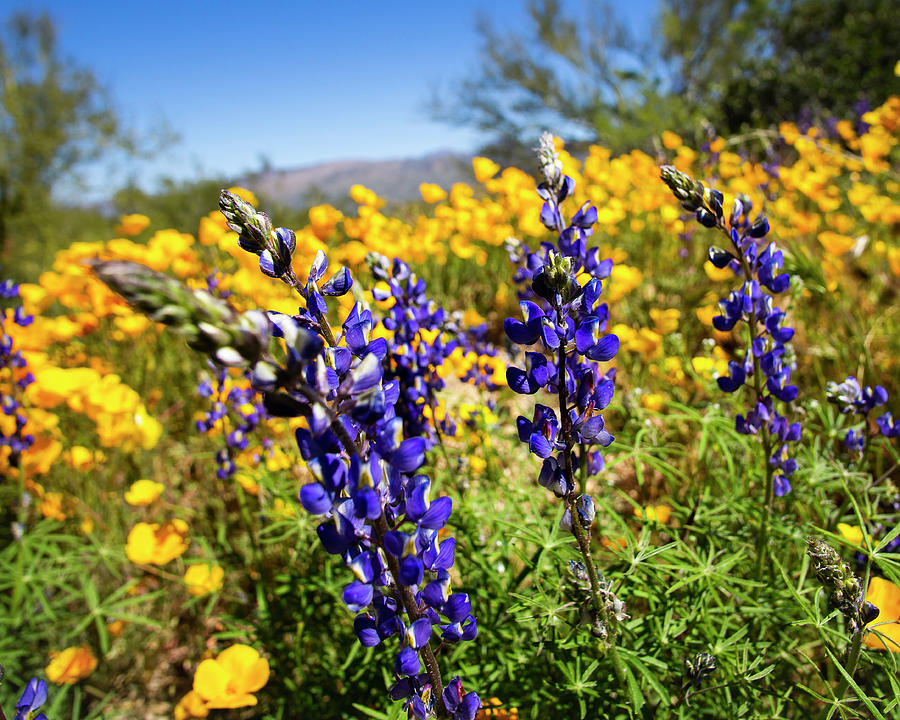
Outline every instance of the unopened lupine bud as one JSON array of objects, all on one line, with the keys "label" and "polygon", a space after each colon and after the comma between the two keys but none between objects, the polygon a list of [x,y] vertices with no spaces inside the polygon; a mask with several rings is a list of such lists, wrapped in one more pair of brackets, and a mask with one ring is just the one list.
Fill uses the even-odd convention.
[{"label": "unopened lupine bud", "polygon": [[574,264],[571,258],[560,253],[556,253],[551,251],[548,256],[548,264],[543,266],[535,275],[532,286],[535,293],[554,304],[559,300],[564,303],[568,303],[578,295],[581,289],[576,280],[574,272]]},{"label": "unopened lupine bud", "polygon": [[173,278],[136,263],[124,261],[88,261],[98,278],[120,295],[135,309],[145,314],[153,320],[170,326],[185,338],[190,347],[206,354],[222,365],[246,365],[256,363],[266,351],[271,333],[271,325],[265,313],[258,311],[239,312],[223,299],[215,297],[206,290],[190,289]]},{"label": "unopened lupine bud", "polygon": [[539,139],[538,155],[541,171],[549,188],[555,193],[558,191],[562,177],[562,163],[556,150],[554,136],[548,132],[544,132]]},{"label": "unopened lupine bud", "polygon": [[717,662],[715,656],[704,652],[696,654],[693,659],[685,660],[686,670],[687,681],[696,688],[700,688],[706,676],[717,669]]},{"label": "unopened lupine bud", "polygon": [[695,181],[687,174],[671,166],[665,165],[660,167],[660,176],[676,197],[687,211],[694,212],[704,205],[704,187],[699,181]]},{"label": "unopened lupine bud", "polygon": [[821,539],[810,537],[808,541],[807,553],[812,561],[818,579],[828,595],[830,604],[837,609],[847,618],[851,632],[859,632],[861,615],[869,612],[863,613],[863,593],[860,581],[851,570],[848,564],[844,563],[836,551]]},{"label": "unopened lupine bud", "polygon": [[219,207],[225,217],[230,229],[239,234],[239,243],[244,250],[259,255],[269,246],[269,239],[273,231],[271,222],[266,214],[258,211],[249,203],[230,191],[222,190],[219,197]]}]

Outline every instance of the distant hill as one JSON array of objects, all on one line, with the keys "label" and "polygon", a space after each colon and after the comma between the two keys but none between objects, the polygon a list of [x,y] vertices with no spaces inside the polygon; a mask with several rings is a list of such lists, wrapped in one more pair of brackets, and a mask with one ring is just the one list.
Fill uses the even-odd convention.
[{"label": "distant hill", "polygon": [[448,190],[455,182],[473,183],[471,156],[441,151],[418,158],[376,161],[350,160],[332,162],[294,169],[263,171],[245,181],[258,194],[271,201],[298,208],[321,202],[341,203],[346,199],[353,183],[366,186],[391,203],[401,203],[421,200],[419,185],[424,182],[435,183]]}]

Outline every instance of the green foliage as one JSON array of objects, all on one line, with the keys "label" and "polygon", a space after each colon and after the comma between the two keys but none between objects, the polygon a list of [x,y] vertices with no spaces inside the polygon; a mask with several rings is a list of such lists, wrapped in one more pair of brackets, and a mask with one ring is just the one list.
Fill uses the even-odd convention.
[{"label": "green foliage", "polygon": [[42,212],[50,203],[51,192],[61,178],[70,178],[73,171],[113,148],[134,149],[133,140],[125,134],[107,96],[90,71],[72,65],[61,57],[53,24],[49,16],[20,13],[9,17],[0,38],[0,132],[4,139],[0,152],[0,248],[9,241],[14,227],[18,236],[36,241],[46,236],[49,229],[43,221]]},{"label": "green foliage", "polygon": [[662,79],[654,69],[657,54],[649,38],[631,33],[609,6],[594,9],[585,17],[566,17],[559,0],[534,0],[528,4],[530,26],[526,35],[514,35],[506,28],[495,28],[485,19],[478,22],[482,43],[482,63],[478,73],[462,78],[447,101],[433,100],[433,112],[438,118],[475,127],[488,134],[490,154],[512,164],[530,154],[528,138],[537,137],[546,126],[557,127],[568,136],[588,141],[600,140],[613,149],[631,148],[643,144],[651,134],[687,125],[691,119],[683,104],[664,90]]},{"label": "green foliage", "polygon": [[[459,80],[448,99],[433,99],[433,116],[455,124],[474,126],[488,135],[483,151],[507,163],[523,166],[533,138],[547,125],[585,143],[598,142],[615,150],[648,149],[663,130],[673,130],[701,144],[709,124],[721,135],[796,119],[805,111],[815,116],[854,117],[854,102],[863,98],[876,106],[899,85],[893,71],[900,39],[895,3],[890,0],[714,0],[666,0],[660,4],[656,32],[635,37],[624,23],[625,6],[591,7],[587,14],[568,14],[559,0],[528,0],[530,27],[519,35],[481,20],[477,26],[483,42],[479,69]],[[568,144],[577,153],[578,142]]]},{"label": "green foliage", "polygon": [[221,188],[229,186],[230,182],[223,178],[208,178],[196,181],[177,181],[170,179],[163,179],[158,187],[152,192],[148,192],[134,185],[127,186],[117,191],[113,197],[113,204],[119,214],[140,213],[150,217],[155,227],[164,228],[174,228],[180,231],[194,234],[197,230],[198,218],[203,217],[215,203]]},{"label": "green foliage", "polygon": [[862,99],[874,107],[900,88],[900,82],[893,71],[900,45],[900,25],[896,20],[897,5],[890,0],[793,0],[776,4],[771,13],[762,16],[756,42],[763,49],[758,52],[748,51],[719,75],[718,86],[707,99],[717,106],[717,116],[724,131],[731,132],[797,118],[802,110],[818,117],[850,118],[854,116],[854,104]]}]

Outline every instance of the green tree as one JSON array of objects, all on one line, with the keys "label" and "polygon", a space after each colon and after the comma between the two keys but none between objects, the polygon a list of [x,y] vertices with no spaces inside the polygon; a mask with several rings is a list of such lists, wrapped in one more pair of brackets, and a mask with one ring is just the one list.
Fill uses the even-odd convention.
[{"label": "green tree", "polygon": [[896,0],[661,0],[657,17],[641,38],[635,37],[609,7],[575,19],[558,0],[528,0],[529,27],[520,34],[481,20],[477,26],[482,39],[481,67],[457,83],[448,99],[432,101],[433,115],[448,122],[476,127],[487,134],[486,150],[498,159],[516,162],[546,127],[582,142],[601,142],[620,152],[636,147],[650,148],[663,129],[673,129],[699,143],[710,126],[721,134],[798,117],[802,110],[848,116],[861,95],[876,103],[899,87],[893,72],[900,46],[900,24],[896,20]]},{"label": "green tree", "polygon": [[881,104],[888,95],[900,92],[900,81],[892,72],[900,55],[900,26],[897,0],[781,0],[762,20],[762,45],[759,52],[748,52],[724,74],[721,91],[710,98],[710,102],[718,105],[721,124],[724,130],[732,132],[747,126],[761,126],[797,118],[802,111],[819,118],[830,116],[850,119],[854,117],[856,103],[862,99],[873,105]]},{"label": "green tree", "polygon": [[431,106],[434,116],[456,124],[473,126],[487,133],[490,151],[498,158],[514,162],[516,153],[533,145],[540,132],[550,127],[577,141],[601,141],[621,150],[646,140],[648,128],[661,130],[672,125],[673,118],[682,116],[683,104],[674,102],[663,86],[665,78],[657,71],[659,54],[650,39],[635,37],[609,7],[595,7],[591,15],[576,19],[566,16],[558,0],[532,0],[528,5],[529,26],[524,34],[516,35],[507,28],[497,29],[486,18],[477,22],[482,42],[480,71],[461,80],[451,91],[449,100],[434,99]]},{"label": "green tree", "polygon": [[719,110],[729,82],[748,59],[763,56],[767,51],[767,42],[776,13],[773,0],[664,0],[660,7],[658,40],[670,83],[669,91],[710,121],[718,123],[721,119]]},{"label": "green tree", "polygon": [[53,23],[49,16],[18,13],[10,17],[0,29],[0,167],[0,249],[6,248],[14,232],[33,242],[45,238],[47,230],[41,221],[45,211],[52,206],[52,193],[62,178],[70,181],[81,167],[114,149],[135,152],[135,141],[123,128],[106,93],[89,70],[78,67],[61,57]]}]

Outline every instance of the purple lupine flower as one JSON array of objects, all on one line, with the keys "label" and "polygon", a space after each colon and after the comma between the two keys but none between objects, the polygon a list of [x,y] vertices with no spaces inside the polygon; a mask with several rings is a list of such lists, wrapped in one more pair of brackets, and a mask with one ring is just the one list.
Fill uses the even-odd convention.
[{"label": "purple lupine flower", "polygon": [[[476,335],[467,335],[458,319],[427,297],[424,280],[414,274],[408,264],[397,258],[390,260],[376,253],[368,253],[367,262],[376,280],[384,281],[388,286],[388,291],[374,290],[373,295],[376,300],[394,299],[394,303],[382,323],[393,335],[389,348],[382,354],[386,379],[399,382],[400,398],[395,411],[403,421],[406,434],[421,436],[431,445],[443,435],[454,435],[456,430],[452,420],[446,418],[440,422],[434,420],[437,394],[444,388],[445,383],[439,372],[445,361],[457,347],[469,348],[480,342],[480,350],[486,349],[486,343]],[[349,327],[344,332],[355,332],[355,327]],[[371,325],[371,314],[366,321]]]},{"label": "purple lupine flower", "polygon": [[783,254],[773,242],[764,242],[770,228],[767,218],[759,214],[751,221],[752,204],[747,197],[735,199],[726,220],[723,193],[705,186],[672,166],[662,166],[661,177],[687,212],[695,213],[697,221],[703,226],[719,230],[731,243],[730,249],[711,246],[707,258],[718,268],[730,267],[736,276],[742,278],[742,285],[719,302],[721,314],[713,318],[713,326],[720,331],[730,331],[740,322],[748,323],[751,333],[751,340],[743,358],[729,362],[728,375],[716,378],[722,392],[735,393],[748,384],[754,393],[752,409],[745,415],[739,413],[735,420],[735,429],[742,434],[759,434],[768,453],[770,489],[775,496],[783,496],[791,491],[790,479],[798,465],[788,457],[787,442],[794,442],[800,439],[800,423],[791,424],[776,410],[775,400],[788,404],[797,399],[798,387],[790,383],[793,359],[789,343],[794,334],[793,328],[784,326],[786,315],[776,304],[773,296],[789,290],[790,275],[781,271],[784,263]]},{"label": "purple lupine flower", "polygon": [[[601,375],[597,363],[610,361],[618,353],[619,339],[613,334],[605,334],[609,316],[607,304],[598,302],[603,281],[611,272],[612,260],[599,260],[597,248],[586,247],[598,214],[589,204],[581,205],[568,225],[563,222],[560,205],[574,190],[574,181],[557,171],[558,159],[550,139],[542,138],[539,155],[545,180],[537,190],[544,202],[541,217],[554,223],[552,227],[558,234],[557,244],[544,243],[539,254],[518,243],[511,248],[511,258],[517,265],[515,280],[520,286],[522,320],[507,317],[503,325],[510,342],[530,347],[524,354],[524,367],[511,366],[507,372],[507,384],[518,394],[534,394],[541,390],[559,395],[559,380],[564,377],[567,408],[566,425],[581,454],[586,456],[585,468],[603,467],[602,455],[592,445],[608,446],[612,440],[599,413],[612,398],[612,374]],[[538,481],[557,495],[570,491],[559,456],[551,457],[551,453],[561,451],[561,444],[554,445],[556,430],[549,434],[541,418],[557,416],[549,408],[538,404],[534,421],[519,417],[519,439],[529,444],[531,452],[545,460]],[[559,364],[560,349],[574,343],[574,352],[564,352],[565,366],[561,371]],[[574,278],[583,272],[591,276],[582,287]]]},{"label": "purple lupine flower", "polygon": [[826,398],[839,409],[841,413],[847,415],[851,414],[861,416],[862,426],[849,429],[843,440],[845,447],[859,458],[863,456],[867,443],[867,432],[879,432],[884,436],[890,438],[900,435],[900,426],[894,423],[891,413],[887,412],[876,418],[874,428],[869,420],[869,414],[877,407],[886,405],[888,401],[887,391],[881,385],[861,387],[858,380],[853,376],[848,376],[842,383],[830,382],[826,383]]},{"label": "purple lupine flower", "polygon": [[47,685],[43,680],[36,678],[32,678],[28,683],[15,707],[16,713],[13,720],[47,720],[45,714],[37,712],[42,705],[46,702],[48,695]]},{"label": "purple lupine flower", "polygon": [[[389,694],[395,699],[404,699],[407,708],[423,717],[435,711],[434,686],[441,680],[421,671],[431,656],[430,639],[436,631],[449,642],[475,639],[477,627],[466,593],[450,593],[448,571],[453,564],[455,544],[451,537],[438,541],[438,531],[447,525],[453,505],[449,497],[430,498],[431,479],[420,472],[433,431],[421,409],[423,399],[443,386],[435,370],[455,347],[445,313],[424,296],[425,286],[402,261],[374,262],[376,278],[385,279],[396,302],[384,324],[394,332],[391,342],[370,337],[377,322],[369,310],[356,303],[342,325],[343,335],[334,341],[318,319],[327,313],[324,297],[347,291],[353,280],[343,268],[320,286],[327,269],[327,258],[320,252],[313,261],[304,288],[307,306],[295,315],[270,315],[275,333],[287,345],[286,364],[267,373],[274,380],[259,387],[270,415],[307,417],[307,427],[296,430],[297,445],[314,479],[299,490],[303,508],[322,519],[316,531],[325,550],[342,558],[354,576],[341,593],[344,604],[357,615],[353,625],[361,644],[370,648],[395,635],[402,641],[393,666],[396,681]],[[432,343],[423,342],[420,330],[438,331]],[[305,337],[318,334],[323,342],[313,343]]]},{"label": "purple lupine flower", "polygon": [[[574,190],[574,180],[564,175],[551,135],[543,135],[538,152],[545,181],[537,188],[543,202],[541,221],[556,234],[556,243],[543,243],[537,253],[517,241],[508,243],[511,260],[518,266],[514,277],[520,288],[522,319],[507,318],[504,325],[509,341],[529,348],[523,353],[524,367],[510,366],[507,371],[507,383],[516,393],[531,395],[543,391],[552,396],[556,409],[538,402],[531,419],[520,415],[517,420],[518,438],[543,462],[536,481],[564,502],[563,528],[573,533],[585,562],[593,568],[589,540],[595,513],[592,497],[577,493],[574,468],[581,468],[585,474],[599,471],[605,465],[599,448],[613,443],[601,413],[612,400],[614,371],[602,372],[599,363],[612,360],[619,350],[619,337],[606,332],[609,316],[607,304],[599,302],[603,280],[612,272],[612,260],[601,260],[597,248],[587,247],[598,213],[589,203],[581,206],[567,225],[560,205]],[[592,571],[582,609],[597,636],[613,643],[620,616],[610,608],[619,601]],[[577,278],[588,275],[583,285]]]},{"label": "purple lupine flower", "polygon": [[[197,386],[197,395],[210,400],[209,407],[201,418],[194,421],[197,433],[208,434],[220,427],[225,429],[224,444],[215,454],[217,466],[216,475],[222,481],[233,476],[238,468],[234,460],[235,454],[249,447],[250,437],[267,415],[262,396],[250,385],[250,377],[254,370],[246,367],[242,371],[243,381],[249,383],[245,388],[228,382],[228,369],[209,361],[209,371],[213,374],[203,378]],[[224,300],[230,296],[229,292],[221,290],[219,275],[211,274],[206,278],[209,294]],[[265,363],[256,368],[257,377]]]},{"label": "purple lupine flower", "polygon": [[[279,277],[298,292],[306,304],[294,314],[252,311],[241,313],[209,292],[190,291],[166,276],[130,262],[94,263],[95,272],[136,307],[187,336],[190,344],[221,364],[242,368],[252,388],[262,399],[242,388],[227,393],[224,374],[203,385],[202,392],[216,398],[203,425],[229,417],[230,404],[239,403],[245,423],[256,423],[265,412],[274,417],[305,417],[307,425],[295,431],[298,448],[313,477],[298,493],[305,510],[321,518],[316,532],[325,551],[340,557],[354,575],[341,596],[356,617],[354,626],[361,644],[370,648],[393,636],[399,641],[392,665],[396,680],[389,692],[416,716],[446,715],[443,681],[430,643],[436,633],[449,642],[475,639],[478,629],[467,594],[450,592],[449,571],[455,557],[455,542],[437,537],[451,518],[452,502],[448,497],[430,498],[430,480],[422,471],[433,426],[417,428],[407,412],[410,399],[423,397],[422,370],[452,351],[453,336],[424,343],[416,337],[422,327],[446,329],[445,314],[424,296],[425,287],[399,259],[386,270],[389,283],[411,313],[389,316],[395,344],[372,341],[369,332],[374,321],[364,308],[356,306],[342,325],[345,335],[336,339],[328,322],[326,298],[348,292],[353,278],[342,268],[325,280],[328,263],[324,253],[318,252],[303,283],[288,262],[293,236],[273,227],[266,216],[225,191],[219,203],[242,248],[259,255],[262,272]],[[249,429],[240,425],[231,428],[217,457],[223,473],[233,472],[232,450],[241,446]],[[402,365],[410,374],[400,373],[390,359],[401,354],[396,343],[403,343],[417,359],[415,368]],[[478,699],[460,691],[456,709],[478,707]]]}]

